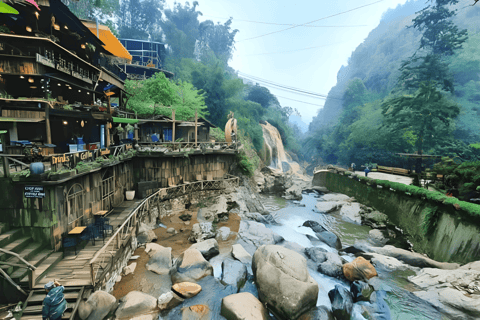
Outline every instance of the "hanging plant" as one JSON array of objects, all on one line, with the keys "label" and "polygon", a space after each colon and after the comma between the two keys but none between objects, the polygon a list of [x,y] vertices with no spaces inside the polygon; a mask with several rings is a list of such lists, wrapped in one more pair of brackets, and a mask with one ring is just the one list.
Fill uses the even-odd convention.
[{"label": "hanging plant", "polygon": [[124,128],[119,125],[120,126],[116,127],[116,132],[119,133],[123,133],[124,132]]},{"label": "hanging plant", "polygon": [[131,124],[127,124],[126,129],[126,131],[130,133],[131,132],[132,132],[134,128]]}]

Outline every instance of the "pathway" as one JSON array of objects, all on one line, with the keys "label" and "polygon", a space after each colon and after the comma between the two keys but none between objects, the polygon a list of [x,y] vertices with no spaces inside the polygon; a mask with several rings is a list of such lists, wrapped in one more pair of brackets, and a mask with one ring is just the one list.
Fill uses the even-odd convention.
[{"label": "pathway", "polygon": [[[44,284],[55,279],[65,286],[86,286],[91,285],[91,274],[89,262],[93,257],[103,246],[107,242],[110,237],[106,235],[104,242],[101,238],[95,240],[95,245],[90,241],[81,249],[77,248],[77,252],[76,256],[72,248],[66,250],[64,258],[47,273],[44,278],[37,282],[35,288],[43,288]],[[115,207],[114,209],[108,216],[110,223],[113,227],[112,235],[118,227],[124,222],[126,218],[141,201],[142,200],[136,200],[132,201],[124,201],[121,206]]]},{"label": "pathway", "polygon": [[[409,177],[405,176],[391,174],[378,172],[370,172],[367,176],[373,179],[386,180],[394,182],[402,183],[408,185],[412,183],[413,179]],[[355,172],[360,175],[364,175],[364,172],[357,172],[359,171]]]}]

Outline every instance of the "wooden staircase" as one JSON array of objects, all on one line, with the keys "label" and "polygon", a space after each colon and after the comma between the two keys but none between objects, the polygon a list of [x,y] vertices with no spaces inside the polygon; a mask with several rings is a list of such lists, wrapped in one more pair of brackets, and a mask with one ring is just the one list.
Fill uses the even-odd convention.
[{"label": "wooden staircase", "polygon": [[[46,291],[43,289],[37,289],[31,291],[23,307],[23,314],[20,320],[42,320],[42,305],[43,301],[46,296]],[[67,308],[62,317],[62,320],[74,320],[79,304],[83,296],[86,287],[65,287],[64,295],[67,302]]]},{"label": "wooden staircase", "polygon": [[[6,224],[0,223],[0,248],[16,253],[22,258],[37,268],[34,273],[35,281],[36,282],[43,278],[49,269],[50,269],[63,258],[63,252],[54,252],[42,243],[35,242],[30,235],[25,235],[20,227],[9,230]],[[0,252],[0,268],[7,273],[10,278],[26,290],[30,289],[28,276],[29,270],[21,260],[15,256],[4,252]]]}]

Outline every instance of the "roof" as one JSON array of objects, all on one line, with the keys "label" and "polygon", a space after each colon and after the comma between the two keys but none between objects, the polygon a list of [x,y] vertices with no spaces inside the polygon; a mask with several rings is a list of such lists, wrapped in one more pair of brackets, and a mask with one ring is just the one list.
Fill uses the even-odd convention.
[{"label": "roof", "polygon": [[0,122],[33,122],[41,122],[46,120],[43,118],[26,118],[8,117],[0,117]]},{"label": "roof", "polygon": [[[101,41],[105,44],[103,47],[115,56],[122,58],[127,59],[131,61],[132,57],[130,54],[118,39],[111,31],[108,26],[103,25],[99,24],[98,36]],[[96,22],[85,20],[81,20],[84,25],[95,35],[97,34]]]}]

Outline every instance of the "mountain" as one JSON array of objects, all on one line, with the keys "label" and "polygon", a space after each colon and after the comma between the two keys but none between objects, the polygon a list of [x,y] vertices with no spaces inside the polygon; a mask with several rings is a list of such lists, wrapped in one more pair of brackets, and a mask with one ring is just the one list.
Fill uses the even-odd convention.
[{"label": "mountain", "polygon": [[308,125],[304,122],[300,116],[296,115],[291,115],[289,118],[289,122],[297,125],[302,133],[306,133],[308,130]]}]

